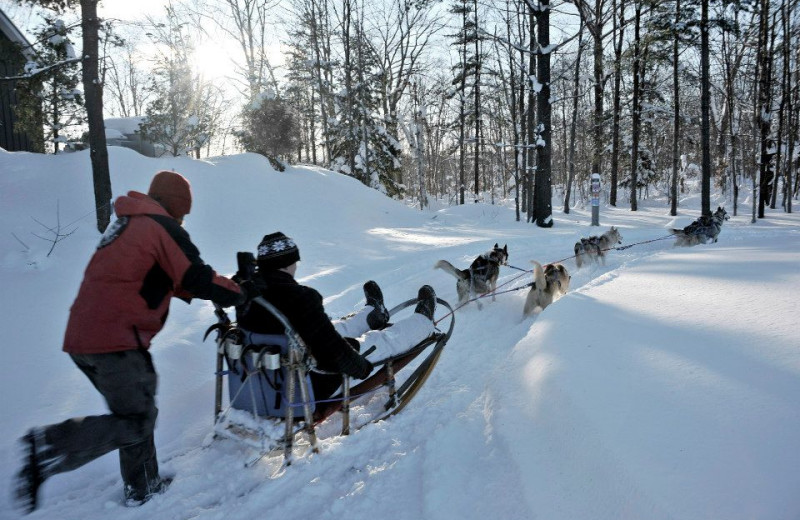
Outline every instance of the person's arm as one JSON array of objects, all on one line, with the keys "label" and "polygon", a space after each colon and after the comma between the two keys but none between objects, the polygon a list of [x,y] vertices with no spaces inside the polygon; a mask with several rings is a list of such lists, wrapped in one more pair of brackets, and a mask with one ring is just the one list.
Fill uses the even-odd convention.
[{"label": "person's arm", "polygon": [[361,379],[367,378],[373,369],[373,365],[357,351],[358,343],[354,339],[344,338],[338,334],[324,310],[321,296],[311,288],[303,288],[302,311],[298,316],[289,317],[290,321],[307,344],[321,369],[343,373]]},{"label": "person's arm", "polygon": [[151,217],[163,227],[166,236],[163,241],[162,255],[158,262],[176,284],[176,296],[189,300],[193,297],[212,301],[223,306],[239,305],[244,302],[245,296],[239,286],[231,280],[218,274],[200,258],[199,250],[192,242],[187,232],[172,218],[155,215]]}]

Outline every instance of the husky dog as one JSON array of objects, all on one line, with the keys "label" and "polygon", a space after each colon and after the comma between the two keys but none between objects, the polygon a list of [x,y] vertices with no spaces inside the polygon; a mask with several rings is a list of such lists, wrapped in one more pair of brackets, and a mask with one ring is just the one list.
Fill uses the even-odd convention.
[{"label": "husky dog", "polygon": [[[500,265],[507,265],[508,255],[507,244],[500,248],[497,242],[492,250],[477,257],[472,263],[468,269],[458,269],[446,260],[439,260],[434,267],[442,269],[457,278],[457,291],[460,305],[467,302],[472,295],[481,295],[495,290],[500,271]],[[482,307],[478,301],[478,308]],[[492,299],[496,299],[493,294]]]},{"label": "husky dog", "polygon": [[599,259],[604,266],[605,262],[605,252],[614,245],[622,243],[622,237],[617,229],[612,226],[611,229],[600,236],[593,236],[586,238],[582,238],[575,244],[574,249],[575,258],[577,266],[580,269],[586,258],[595,262]]},{"label": "husky dog", "polygon": [[719,206],[715,212],[710,216],[705,215],[701,216],[691,224],[681,229],[670,229],[671,233],[676,236],[675,246],[692,246],[707,243],[709,240],[716,243],[724,221],[730,218],[726,211],[723,207]]},{"label": "husky dog", "polygon": [[565,294],[568,290],[571,277],[569,275],[565,267],[561,264],[549,264],[542,268],[541,264],[535,261],[531,261],[534,265],[534,282],[527,296],[524,308],[524,316],[528,316],[534,313],[537,308],[542,310],[552,303],[556,297]]}]

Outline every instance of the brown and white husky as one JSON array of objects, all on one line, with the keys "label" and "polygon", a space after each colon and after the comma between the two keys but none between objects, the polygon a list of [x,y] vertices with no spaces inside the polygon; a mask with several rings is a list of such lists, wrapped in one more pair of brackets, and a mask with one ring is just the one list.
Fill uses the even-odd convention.
[{"label": "brown and white husky", "polygon": [[571,278],[566,268],[561,264],[548,264],[543,268],[539,262],[533,261],[534,267],[534,282],[527,296],[524,308],[524,316],[528,316],[536,312],[536,309],[542,310],[552,303],[554,300],[567,292]]}]

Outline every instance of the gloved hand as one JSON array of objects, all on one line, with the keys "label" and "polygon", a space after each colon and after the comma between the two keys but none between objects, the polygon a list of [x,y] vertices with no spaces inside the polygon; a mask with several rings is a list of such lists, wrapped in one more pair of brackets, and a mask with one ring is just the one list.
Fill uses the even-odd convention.
[{"label": "gloved hand", "polygon": [[372,363],[363,356],[353,351],[352,355],[348,356],[342,360],[340,367],[341,372],[358,379],[365,379],[370,375],[374,367]]},{"label": "gloved hand", "polygon": [[358,354],[357,358],[358,373],[350,374],[359,379],[366,379],[371,373],[374,368],[373,364],[363,356],[359,355]]}]

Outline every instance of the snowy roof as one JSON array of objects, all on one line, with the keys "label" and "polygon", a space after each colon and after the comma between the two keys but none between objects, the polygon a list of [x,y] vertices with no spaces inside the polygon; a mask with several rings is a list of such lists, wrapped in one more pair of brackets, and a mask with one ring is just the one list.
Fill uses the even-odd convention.
[{"label": "snowy roof", "polygon": [[22,46],[22,53],[29,59],[35,56],[35,54],[30,43],[21,31],[16,26],[0,7],[0,31],[13,42],[17,43]]},{"label": "snowy roof", "polygon": [[104,120],[106,131],[114,130],[122,134],[131,135],[136,133],[144,119],[142,116],[133,116],[135,117],[119,118],[108,118]]},{"label": "snowy roof", "polygon": [[107,139],[122,139],[125,137],[123,133],[118,130],[110,128],[106,128],[105,131],[105,135]]}]

